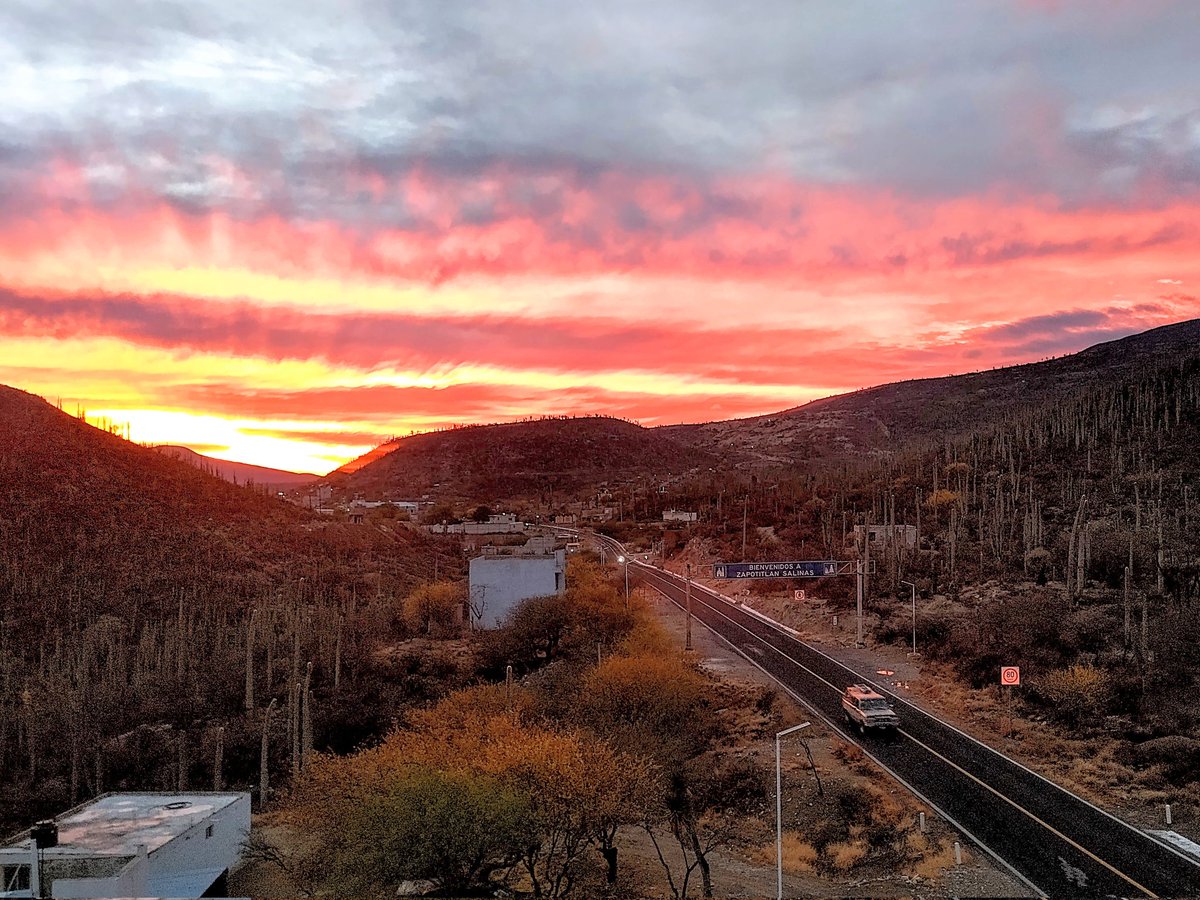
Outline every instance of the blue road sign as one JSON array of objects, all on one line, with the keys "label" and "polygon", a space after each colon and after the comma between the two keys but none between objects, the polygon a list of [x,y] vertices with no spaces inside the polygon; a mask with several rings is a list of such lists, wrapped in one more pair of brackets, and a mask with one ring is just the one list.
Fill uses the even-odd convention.
[{"label": "blue road sign", "polygon": [[713,566],[713,578],[718,579],[769,578],[803,578],[837,576],[839,565],[838,561],[824,560],[815,561],[756,562],[752,563],[718,563]]}]

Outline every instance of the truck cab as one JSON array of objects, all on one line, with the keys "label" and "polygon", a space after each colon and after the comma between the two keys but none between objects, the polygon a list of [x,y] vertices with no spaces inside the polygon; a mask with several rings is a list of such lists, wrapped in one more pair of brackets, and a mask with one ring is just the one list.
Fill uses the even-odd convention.
[{"label": "truck cab", "polygon": [[899,718],[886,698],[868,684],[856,684],[847,687],[841,698],[842,705],[847,724],[861,735],[869,731],[893,733],[899,725]]}]

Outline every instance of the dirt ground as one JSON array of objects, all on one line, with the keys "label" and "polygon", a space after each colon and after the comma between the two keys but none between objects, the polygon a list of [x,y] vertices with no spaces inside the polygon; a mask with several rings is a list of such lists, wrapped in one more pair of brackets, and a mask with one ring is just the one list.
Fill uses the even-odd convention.
[{"label": "dirt ground", "polygon": [[[785,896],[804,897],[956,897],[1030,896],[1026,888],[946,825],[933,812],[867,759],[846,758],[844,742],[785,693],[777,694],[776,709],[783,717],[781,728],[811,720],[813,725],[803,730],[818,774],[827,790],[837,781],[876,789],[901,806],[911,822],[925,812],[931,851],[907,872],[879,871],[866,864],[839,875],[799,871],[803,858],[795,865],[785,846]],[[714,864],[714,885],[718,897],[770,897],[776,885],[774,820],[758,827],[757,842],[744,843],[721,854]],[[693,648],[701,668],[728,685],[774,686],[776,682],[697,621],[693,619]],[[819,803],[815,782],[805,754],[797,746],[784,753],[784,788],[785,824],[797,806]],[[661,868],[648,841],[637,832],[625,837],[623,866],[633,866],[662,883]],[[682,610],[649,589],[645,597],[671,635],[684,643],[685,619]],[[768,735],[746,750],[772,771],[774,767],[774,742]],[[963,846],[963,866],[954,866],[952,845],[957,839]],[[803,842],[805,834],[787,830],[784,843]],[[646,896],[669,896],[666,892]]]}]

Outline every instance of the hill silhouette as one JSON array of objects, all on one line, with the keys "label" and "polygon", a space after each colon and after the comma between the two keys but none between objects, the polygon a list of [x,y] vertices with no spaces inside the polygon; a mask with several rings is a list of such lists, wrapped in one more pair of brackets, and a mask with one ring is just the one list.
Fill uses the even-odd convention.
[{"label": "hill silhouette", "polygon": [[344,488],[372,496],[426,493],[436,486],[439,496],[486,498],[533,496],[548,490],[572,491],[612,478],[630,478],[677,473],[714,462],[707,452],[683,447],[662,432],[610,417],[551,418],[504,424],[473,426],[400,438],[373,451],[364,465],[357,461],[335,474]]}]

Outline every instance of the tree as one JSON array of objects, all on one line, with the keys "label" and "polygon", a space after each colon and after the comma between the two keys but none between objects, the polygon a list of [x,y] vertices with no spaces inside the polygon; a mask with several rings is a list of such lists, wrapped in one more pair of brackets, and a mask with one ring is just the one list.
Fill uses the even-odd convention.
[{"label": "tree", "polygon": [[[468,779],[446,782],[486,812],[512,811],[512,804],[492,788],[499,785],[521,800],[521,840],[509,862],[522,868],[536,897],[559,898],[571,892],[582,870],[584,853],[592,846],[611,849],[617,829],[636,820],[648,801],[636,785],[648,782],[642,764],[618,754],[601,741],[533,721],[532,702],[522,690],[508,693],[499,685],[457,691],[435,706],[411,714],[407,728],[394,732],[381,745],[347,757],[318,757],[305,773],[299,797],[311,823],[364,822],[371,832],[404,827],[392,822],[393,811],[414,806],[388,801],[380,808],[381,796],[396,796],[408,803],[416,794],[397,792],[396,781],[411,772],[440,773]],[[358,886],[394,880],[403,871],[386,855],[354,857],[365,866]],[[454,850],[456,859],[497,859],[496,848],[468,829],[465,842]],[[416,808],[437,808],[432,802]],[[483,789],[470,779],[482,779]],[[434,859],[432,847],[425,858]]]},{"label": "tree", "polygon": [[[699,869],[704,898],[713,898],[710,856],[714,850],[727,845],[733,840],[744,816],[761,814],[765,811],[767,796],[765,777],[761,769],[751,760],[718,755],[694,758],[667,778],[657,803],[648,807],[642,824],[655,847],[673,895],[678,900],[687,900],[692,875]],[[659,843],[664,829],[671,835],[679,847],[683,862],[683,872],[674,871]]]},{"label": "tree", "polygon": [[464,892],[487,884],[493,871],[510,867],[520,856],[531,825],[529,799],[494,778],[476,773],[438,771],[417,767],[396,773],[353,808],[337,830],[339,884],[358,894],[381,882],[389,883],[405,879],[432,879],[448,892]]},{"label": "tree", "polygon": [[520,857],[531,826],[528,798],[494,777],[479,772],[438,770],[424,765],[380,765],[366,753],[347,758],[325,757],[318,759],[299,787],[298,820],[319,836],[308,862],[291,866],[309,871],[323,867],[328,871],[328,886],[341,895],[361,895],[380,885],[407,879],[432,879],[454,893],[485,887],[494,871],[511,867]]},{"label": "tree", "polygon": [[715,716],[704,677],[677,653],[657,656],[615,656],[607,659],[588,674],[581,690],[575,715],[581,726],[605,737],[619,750],[653,759],[667,770],[673,770],[704,749],[716,726]]},{"label": "tree", "polygon": [[412,627],[431,632],[435,626],[446,629],[459,621],[465,600],[462,583],[454,581],[439,581],[420,585],[410,593],[404,602],[404,611],[406,619]]},{"label": "tree", "polygon": [[485,505],[478,505],[472,512],[470,517],[474,522],[481,523],[487,522],[493,514],[493,510],[489,507]]},{"label": "tree", "polygon": [[422,517],[423,524],[437,525],[444,522],[449,523],[456,523],[461,521],[457,514],[453,505],[443,501],[435,503],[426,509]]},{"label": "tree", "polygon": [[585,747],[585,764],[592,774],[595,803],[592,808],[592,840],[606,864],[606,883],[611,886],[617,882],[618,866],[616,839],[622,828],[641,823],[645,810],[654,800],[657,773],[654,767],[641,757],[624,754],[612,754],[604,744],[591,743]]}]

